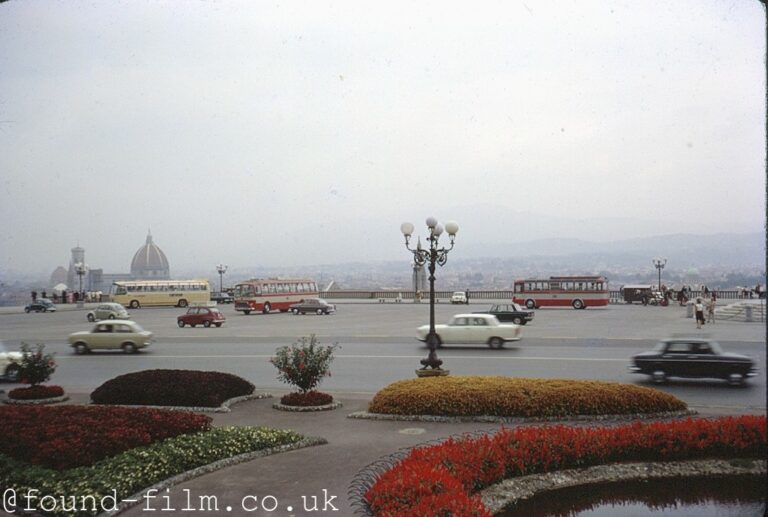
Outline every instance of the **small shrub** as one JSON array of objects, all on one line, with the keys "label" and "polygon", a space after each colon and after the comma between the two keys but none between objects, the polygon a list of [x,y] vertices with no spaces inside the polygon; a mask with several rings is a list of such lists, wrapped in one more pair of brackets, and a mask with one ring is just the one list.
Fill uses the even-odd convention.
[{"label": "small shrub", "polygon": [[330,404],[333,402],[333,398],[330,394],[314,391],[310,391],[308,392],[296,392],[285,395],[281,398],[281,404],[291,406],[300,406],[304,407],[311,406],[321,406]]},{"label": "small shrub", "polygon": [[36,344],[36,351],[32,351],[27,343],[22,343],[21,348],[22,358],[19,364],[20,370],[20,381],[25,384],[35,386],[49,380],[56,368],[56,364],[52,354],[44,354],[44,344]]},{"label": "small shrub", "polygon": [[62,387],[58,386],[49,386],[35,385],[24,388],[17,388],[10,391],[8,395],[10,399],[19,400],[34,400],[60,397],[64,395],[64,391]]},{"label": "small shrub", "polygon": [[276,356],[269,360],[278,370],[278,379],[282,382],[293,385],[305,393],[317,387],[325,376],[330,376],[329,366],[333,359],[333,351],[338,348],[338,344],[326,346],[321,345],[313,333],[309,338],[303,337],[297,342],[293,343],[290,347],[286,346],[277,349]]},{"label": "small shrub", "polygon": [[194,407],[218,407],[227,399],[252,394],[255,389],[253,384],[237,376],[227,373],[184,370],[157,369],[131,373],[119,376],[106,382],[91,393],[91,401],[96,404],[147,405]]},{"label": "small shrub", "polygon": [[486,415],[504,417],[554,417],[579,415],[631,414],[678,411],[686,409],[686,404],[672,395],[651,388],[611,382],[481,376],[448,376],[446,377],[418,378],[396,382],[379,391],[369,405],[369,412],[392,414],[415,415],[470,416]]}]

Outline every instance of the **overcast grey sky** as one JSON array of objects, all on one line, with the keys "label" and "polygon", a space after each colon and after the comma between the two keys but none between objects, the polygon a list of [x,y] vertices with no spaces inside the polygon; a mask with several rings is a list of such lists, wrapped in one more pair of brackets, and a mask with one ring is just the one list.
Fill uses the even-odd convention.
[{"label": "overcast grey sky", "polygon": [[[601,1],[589,2],[254,2],[174,1],[88,2],[8,1],[0,9],[0,270],[50,271],[68,261],[70,248],[80,243],[91,266],[127,273],[133,253],[145,240],[148,226],[175,269],[227,263],[234,267],[407,257],[398,226],[410,219],[421,233],[428,214],[444,220],[461,217],[459,239],[467,251],[492,235],[516,241],[512,228],[496,226],[494,219],[556,217],[583,220],[578,237],[600,239],[602,228],[590,224],[605,217],[638,217],[651,224],[627,224],[626,235],[762,230],[765,211],[765,10],[758,1]],[[557,236],[557,228],[541,224],[541,237]]]}]

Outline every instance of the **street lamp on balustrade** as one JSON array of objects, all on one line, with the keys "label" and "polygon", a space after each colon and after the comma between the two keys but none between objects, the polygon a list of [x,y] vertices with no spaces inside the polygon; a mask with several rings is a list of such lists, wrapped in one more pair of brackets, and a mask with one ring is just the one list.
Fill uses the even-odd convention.
[{"label": "street lamp on balustrade", "polygon": [[226,272],[228,268],[228,266],[223,264],[217,264],[216,268],[220,276],[220,291],[218,292],[223,292],[223,276]]},{"label": "street lamp on balustrade", "polygon": [[77,306],[79,307],[83,307],[83,298],[84,300],[83,291],[83,276],[87,273],[88,269],[88,265],[81,262],[79,262],[74,265],[75,271],[79,278],[79,290]]},{"label": "street lamp on balustrade", "polygon": [[658,257],[653,259],[653,265],[657,268],[658,272],[658,288],[661,292],[661,272],[666,265],[667,259],[665,258]]},{"label": "street lamp on balustrade", "polygon": [[[453,249],[455,237],[460,227],[456,222],[450,221],[444,226],[433,217],[428,217],[426,222],[429,232],[427,239],[429,245],[429,249],[423,249],[419,238],[415,249],[409,246],[409,242],[414,230],[414,224],[406,222],[401,225],[401,231],[404,235],[406,248],[413,253],[415,264],[419,266],[428,265],[430,298],[430,309],[429,330],[426,340],[429,351],[427,358],[421,360],[422,368],[416,371],[419,376],[440,375],[447,375],[448,371],[441,368],[442,361],[437,358],[438,337],[435,331],[435,293],[434,286],[436,265],[443,266],[447,261],[448,252]],[[443,232],[447,232],[450,240],[450,247],[438,248],[438,241]]]}]

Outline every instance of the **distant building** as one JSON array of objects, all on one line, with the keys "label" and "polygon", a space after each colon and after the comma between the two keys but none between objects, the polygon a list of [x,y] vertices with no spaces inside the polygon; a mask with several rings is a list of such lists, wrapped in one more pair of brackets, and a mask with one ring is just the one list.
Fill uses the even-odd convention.
[{"label": "distant building", "polygon": [[163,251],[153,242],[151,233],[148,234],[145,245],[140,248],[135,254],[131,263],[131,276],[137,279],[170,279],[170,270],[168,261]]},{"label": "distant building", "polygon": [[426,278],[426,274],[423,265],[418,265],[414,263],[412,266],[413,271],[412,276],[412,283],[414,292],[419,291],[423,293],[427,290]]}]

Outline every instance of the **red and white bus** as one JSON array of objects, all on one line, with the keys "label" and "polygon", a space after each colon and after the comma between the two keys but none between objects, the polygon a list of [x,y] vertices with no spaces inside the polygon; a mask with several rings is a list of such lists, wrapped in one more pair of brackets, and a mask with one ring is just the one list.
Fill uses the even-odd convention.
[{"label": "red and white bus", "polygon": [[252,311],[260,311],[265,314],[275,310],[282,312],[287,312],[291,304],[298,303],[304,298],[317,297],[319,293],[316,282],[310,279],[268,278],[270,279],[252,279],[237,284],[234,289],[235,310],[243,312],[247,315]]},{"label": "red and white bus", "polygon": [[571,306],[575,309],[582,309],[588,307],[595,307],[608,306],[609,300],[608,279],[602,276],[553,276],[548,279],[528,279],[514,280],[513,302],[524,305],[530,309],[545,307],[564,307]]}]

